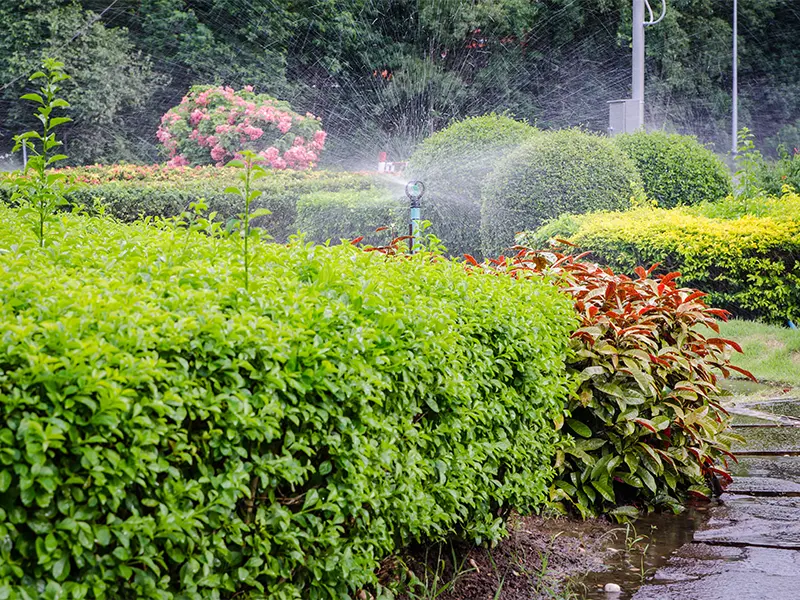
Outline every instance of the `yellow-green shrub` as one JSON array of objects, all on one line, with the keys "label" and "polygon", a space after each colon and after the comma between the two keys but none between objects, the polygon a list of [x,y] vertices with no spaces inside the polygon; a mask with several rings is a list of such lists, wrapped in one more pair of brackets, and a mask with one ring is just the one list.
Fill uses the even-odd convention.
[{"label": "yellow-green shrub", "polygon": [[0,598],[185,599],[340,600],[375,582],[380,560],[410,541],[458,534],[489,540],[503,533],[503,518],[511,509],[532,510],[545,501],[558,436],[552,421],[563,413],[568,381],[564,363],[575,315],[569,301],[542,277],[524,281],[466,272],[461,264],[420,254],[410,259],[369,253],[350,245],[270,244],[255,241],[249,291],[242,289],[240,245],[231,237],[64,214],[51,225],[53,243],[40,250],[18,211],[0,206],[0,501]]},{"label": "yellow-green shrub", "polygon": [[613,212],[571,216],[553,222],[527,237],[527,243],[540,246],[549,237],[564,237],[583,250],[591,251],[594,260],[630,275],[636,266],[660,263],[659,272],[680,271],[683,285],[709,292],[709,304],[726,309],[741,318],[758,318],[779,322],[800,317],[800,222],[745,215],[738,219],[714,219],[695,214],[687,209],[651,209],[647,208],[624,213]]}]

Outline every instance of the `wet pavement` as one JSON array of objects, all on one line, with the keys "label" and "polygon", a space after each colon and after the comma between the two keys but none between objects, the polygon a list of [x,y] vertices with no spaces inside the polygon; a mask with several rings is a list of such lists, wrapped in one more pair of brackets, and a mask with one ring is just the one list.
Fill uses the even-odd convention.
[{"label": "wet pavement", "polygon": [[692,542],[679,548],[633,596],[633,600],[800,600],[800,399],[786,396],[798,391],[750,388],[728,404],[734,418],[735,432],[746,440],[735,447],[741,462],[733,468],[735,480],[708,513],[708,519],[694,531]]},{"label": "wet pavement", "polygon": [[[734,395],[725,406],[734,416],[734,431],[746,440],[734,448],[740,459],[739,465],[731,465],[735,479],[718,501],[691,508],[681,515],[656,517],[659,521],[642,544],[630,546],[630,534],[618,550],[620,558],[609,562],[610,570],[603,574],[592,574],[585,581],[584,598],[623,600],[800,600],[800,389],[772,388],[736,382],[731,385]],[[622,587],[622,593],[604,593],[602,587],[603,582],[616,582]],[[641,518],[635,525],[640,535],[648,525]]]}]

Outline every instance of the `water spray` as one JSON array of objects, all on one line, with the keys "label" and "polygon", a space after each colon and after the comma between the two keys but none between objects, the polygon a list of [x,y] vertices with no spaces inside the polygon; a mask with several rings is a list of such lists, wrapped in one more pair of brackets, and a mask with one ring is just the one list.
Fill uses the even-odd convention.
[{"label": "water spray", "polygon": [[405,191],[410,202],[409,249],[412,255],[414,252],[414,241],[419,232],[419,225],[421,218],[420,202],[425,192],[425,187],[422,181],[410,181],[406,184]]}]

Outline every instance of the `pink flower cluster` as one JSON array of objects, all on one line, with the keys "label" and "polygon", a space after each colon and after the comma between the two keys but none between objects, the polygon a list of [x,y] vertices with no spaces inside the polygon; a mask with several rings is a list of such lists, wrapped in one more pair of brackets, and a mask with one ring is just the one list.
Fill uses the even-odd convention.
[{"label": "pink flower cluster", "polygon": [[310,169],[317,163],[324,146],[326,134],[321,128],[319,118],[309,113],[304,116],[293,112],[288,104],[265,95],[254,94],[252,86],[246,86],[238,92],[229,87],[215,87],[205,86],[192,88],[179,104],[164,115],[156,136],[170,157],[170,166],[196,165],[214,163],[219,167],[245,149],[257,152],[273,169]]}]

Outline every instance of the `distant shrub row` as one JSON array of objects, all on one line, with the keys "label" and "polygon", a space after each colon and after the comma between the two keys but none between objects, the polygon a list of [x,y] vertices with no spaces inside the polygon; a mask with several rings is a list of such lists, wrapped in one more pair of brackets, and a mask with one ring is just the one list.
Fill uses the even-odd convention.
[{"label": "distant shrub row", "polygon": [[726,309],[741,318],[758,318],[779,323],[800,320],[800,200],[796,194],[788,194],[780,199],[767,199],[763,202],[749,201],[750,209],[762,213],[761,217],[748,213],[743,200],[731,199],[719,204],[702,205],[691,209],[640,209],[623,213],[598,213],[590,216],[565,215],[530,235],[523,236],[527,243],[539,247],[550,238],[563,238],[592,253],[592,259],[629,275],[636,266],[659,263],[658,272],[680,271],[684,284],[708,292],[710,304]]},{"label": "distant shrub row", "polygon": [[412,260],[366,252],[350,245],[322,248],[307,244],[259,244],[252,261],[249,294],[242,289],[239,245],[227,237],[67,214],[52,225],[53,247],[40,251],[17,210],[0,208],[0,475],[0,598],[185,598],[340,599],[375,584],[379,561],[412,541],[457,535],[487,541],[500,537],[510,510],[532,511],[546,500],[560,437],[552,425],[561,418],[570,385],[565,363],[575,318],[570,300],[543,278],[521,280],[466,272],[461,264],[419,255]]},{"label": "distant shrub row", "polygon": [[[222,220],[241,213],[241,199],[237,196],[224,191],[236,182],[234,169],[213,167],[166,169],[157,166],[149,167],[114,166],[67,169],[69,180],[78,184],[66,195],[69,202],[81,206],[92,207],[100,200],[109,214],[123,221],[130,222],[142,216],[170,217],[179,215],[200,198],[205,199],[210,211],[216,211]],[[297,202],[303,195],[324,192],[349,191],[357,195],[359,191],[374,189],[375,185],[371,177],[357,173],[305,172],[282,171],[273,173],[257,182],[257,188],[263,191],[254,208],[267,208],[272,214],[259,218],[258,224],[277,241],[286,241],[290,235],[297,233]],[[0,200],[10,198],[10,188],[0,186]],[[334,239],[347,236],[333,235]],[[80,185],[88,181],[92,185]]]},{"label": "distant shrub row", "polygon": [[731,193],[731,179],[723,162],[693,137],[658,132],[627,134],[610,139],[578,130],[546,132],[504,116],[488,115],[458,122],[425,140],[410,159],[411,175],[425,181],[429,191],[424,203],[425,213],[454,256],[463,253],[493,255],[512,245],[516,232],[535,228],[565,212],[580,213],[602,210],[623,210],[648,200],[666,208],[722,199]]}]

